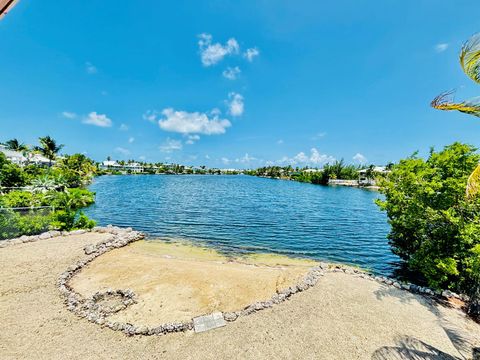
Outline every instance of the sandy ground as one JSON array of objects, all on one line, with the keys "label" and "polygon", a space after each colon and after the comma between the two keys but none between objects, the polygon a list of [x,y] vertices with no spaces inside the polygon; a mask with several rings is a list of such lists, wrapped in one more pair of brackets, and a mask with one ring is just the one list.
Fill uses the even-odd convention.
[{"label": "sandy ground", "polygon": [[55,238],[33,243],[22,244],[0,249],[0,318],[2,322],[0,333],[0,359],[256,359],[458,359],[470,358],[472,346],[480,346],[480,326],[464,317],[459,311],[433,304],[420,296],[341,273],[330,273],[323,277],[316,286],[273,308],[242,318],[222,328],[199,334],[191,332],[149,337],[129,337],[78,318],[66,309],[55,285],[57,276],[67,267],[83,256],[83,246],[102,239],[102,233]]},{"label": "sandy ground", "polygon": [[183,244],[169,244],[157,241],[138,241],[125,248],[113,250],[96,259],[83,271],[72,279],[70,283],[74,290],[86,297],[90,297],[97,291],[104,291],[109,288],[116,289],[131,289],[138,295],[138,302],[115,315],[111,316],[112,321],[145,325],[153,327],[169,322],[190,321],[193,317],[218,311],[225,312],[241,310],[254,302],[269,300],[273,294],[299,282],[315,263],[308,261],[295,261],[288,262],[288,258],[275,257],[269,258],[244,259],[243,263],[229,259],[211,250],[198,248]]}]

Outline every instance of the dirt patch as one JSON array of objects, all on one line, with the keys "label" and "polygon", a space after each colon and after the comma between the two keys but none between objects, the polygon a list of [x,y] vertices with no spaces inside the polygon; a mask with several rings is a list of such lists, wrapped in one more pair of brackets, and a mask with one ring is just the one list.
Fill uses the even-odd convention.
[{"label": "dirt patch", "polygon": [[172,322],[190,321],[193,317],[218,311],[225,312],[240,310],[254,302],[268,300],[275,293],[299,282],[313,265],[311,261],[293,260],[276,256],[274,260],[256,262],[254,258],[245,258],[238,260],[226,257],[210,249],[204,249],[183,244],[170,244],[157,241],[138,241],[126,247],[113,250],[97,258],[71,280],[70,284],[75,291],[86,297],[92,296],[95,292],[110,289],[131,289],[136,295],[136,303],[110,317],[111,321],[140,324],[151,326]]}]

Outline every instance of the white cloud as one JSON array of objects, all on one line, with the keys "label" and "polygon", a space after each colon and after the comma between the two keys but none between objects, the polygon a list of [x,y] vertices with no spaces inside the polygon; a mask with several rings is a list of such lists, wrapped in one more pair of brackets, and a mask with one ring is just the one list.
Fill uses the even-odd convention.
[{"label": "white cloud", "polygon": [[143,119],[149,121],[153,123],[155,123],[159,114],[157,111],[147,110],[142,116]]},{"label": "white cloud", "polygon": [[196,141],[200,140],[200,136],[198,135],[188,135],[188,137],[186,143],[187,144],[191,145],[195,143]]},{"label": "white cloud", "polygon": [[237,93],[233,92],[232,91],[229,95],[229,102],[227,102],[229,109],[229,113],[233,116],[240,116],[243,114],[244,110],[244,101],[243,96]]},{"label": "white cloud", "polygon": [[318,140],[326,136],[326,132],[320,132],[316,134],[312,137],[312,140]]},{"label": "white cloud", "polygon": [[223,164],[227,165],[231,163],[231,160],[225,157],[222,157],[221,160]]},{"label": "white cloud", "polygon": [[165,142],[161,145],[160,144],[159,149],[161,152],[170,153],[174,151],[181,150],[183,147],[181,141],[168,138],[167,138]]},{"label": "white cloud", "polygon": [[75,119],[77,116],[77,114],[72,112],[65,111],[61,113],[64,118],[71,119]]},{"label": "white cloud", "polygon": [[185,134],[202,134],[209,135],[222,134],[226,132],[226,128],[230,127],[231,125],[230,121],[226,119],[221,119],[218,114],[212,114],[210,119],[206,113],[180,111],[176,111],[170,107],[162,111],[163,118],[158,121],[160,128],[166,131],[175,132]]},{"label": "white cloud", "polygon": [[125,156],[130,154],[130,151],[129,150],[122,147],[117,147],[113,150],[116,152],[121,154]]},{"label": "white cloud", "polygon": [[200,49],[201,61],[204,66],[209,66],[214,65],[222,60],[226,56],[232,54],[238,54],[240,48],[238,42],[234,38],[230,38],[225,45],[218,43],[212,44],[212,35],[204,33],[199,35],[200,39],[198,43]]},{"label": "white cloud", "polygon": [[129,143],[133,143],[135,140],[135,138],[134,137],[130,137],[128,140]]},{"label": "white cloud", "polygon": [[243,157],[235,159],[235,162],[244,164],[248,164],[254,161],[258,159],[256,158],[248,155],[250,154],[246,153]]},{"label": "white cloud", "polygon": [[363,164],[367,163],[368,160],[367,159],[363,154],[359,153],[357,153],[351,158],[355,161],[361,164]]},{"label": "white cloud", "polygon": [[334,162],[336,159],[330,155],[322,154],[315,148],[310,149],[310,154],[306,154],[305,152],[301,152],[297,154],[291,158],[286,156],[274,162],[269,162],[270,165],[276,164],[281,165],[279,164],[302,165],[309,165],[320,166],[325,164]]},{"label": "white cloud", "polygon": [[260,54],[259,50],[256,48],[250,48],[246,50],[243,55],[249,62],[252,62],[254,58]]},{"label": "white cloud", "polygon": [[112,125],[112,120],[107,117],[106,115],[102,114],[97,114],[97,112],[90,112],[87,117],[84,118],[83,123],[101,127],[111,127]]},{"label": "white cloud", "polygon": [[280,145],[284,143],[285,142],[281,139],[280,138],[277,142],[278,145]]},{"label": "white cloud", "polygon": [[440,43],[436,45],[435,44],[435,48],[434,46],[436,52],[440,53],[446,51],[448,49],[449,45],[448,43]]},{"label": "white cloud", "polygon": [[125,124],[122,123],[119,128],[119,130],[124,131],[128,131],[129,129],[129,127]]},{"label": "white cloud", "polygon": [[89,74],[95,74],[99,71],[98,70],[91,62],[86,62],[85,66],[86,68],[86,72]]},{"label": "white cloud", "polygon": [[235,80],[241,72],[240,68],[237,66],[235,67],[227,67],[227,69],[222,72],[224,73],[222,73],[224,77],[230,80]]}]

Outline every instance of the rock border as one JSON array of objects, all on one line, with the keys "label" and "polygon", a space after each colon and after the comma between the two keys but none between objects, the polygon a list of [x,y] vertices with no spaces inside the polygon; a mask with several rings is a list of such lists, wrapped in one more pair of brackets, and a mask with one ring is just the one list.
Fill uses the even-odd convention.
[{"label": "rock border", "polygon": [[[144,234],[129,228],[123,228],[110,225],[104,227],[96,227],[89,231],[85,230],[77,230],[69,232],[49,231],[39,235],[25,236],[8,240],[0,241],[0,248],[13,245],[50,239],[54,237],[85,234],[86,232],[111,234],[108,238],[98,243],[85,246],[83,251],[87,257],[70,266],[59,276],[56,284],[64,300],[66,307],[76,315],[101,326],[109,328],[115,331],[121,331],[128,336],[139,335],[164,335],[169,333],[189,331],[194,329],[193,321],[168,323],[153,327],[128,323],[113,322],[108,320],[108,316],[123,310],[136,302],[136,295],[131,289],[109,289],[104,292],[97,292],[93,296],[86,298],[74,291],[68,283],[72,278],[97,257],[111,250],[123,247],[131,243],[145,238]],[[239,318],[270,308],[287,300],[293,295],[315,286],[320,278],[329,272],[335,273],[339,272],[360,277],[402,290],[439,300],[454,298],[467,302],[469,298],[465,295],[459,295],[448,290],[437,291],[393,278],[378,276],[362,270],[345,265],[321,262],[318,266],[312,267],[300,282],[276,293],[269,300],[253,303],[237,311],[223,313],[224,320],[231,323]],[[117,305],[113,308],[101,305],[101,300],[117,298]],[[200,314],[200,316],[209,314]]]}]

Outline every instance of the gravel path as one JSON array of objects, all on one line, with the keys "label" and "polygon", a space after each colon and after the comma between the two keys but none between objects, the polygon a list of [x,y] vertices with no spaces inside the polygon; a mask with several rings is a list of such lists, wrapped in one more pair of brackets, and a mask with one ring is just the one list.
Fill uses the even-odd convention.
[{"label": "gravel path", "polygon": [[239,319],[223,328],[200,334],[191,332],[156,336],[140,336],[128,337],[77,317],[66,309],[55,285],[57,278],[67,267],[83,257],[83,246],[105,239],[105,234],[84,234],[56,238],[0,248],[0,318],[2,322],[0,333],[0,359],[218,359],[402,359],[419,358],[462,359],[471,357],[471,347],[480,346],[480,326],[467,319],[458,311],[433,304],[423,297],[343,273],[327,273],[315,287],[295,295],[288,301],[266,310]]}]

